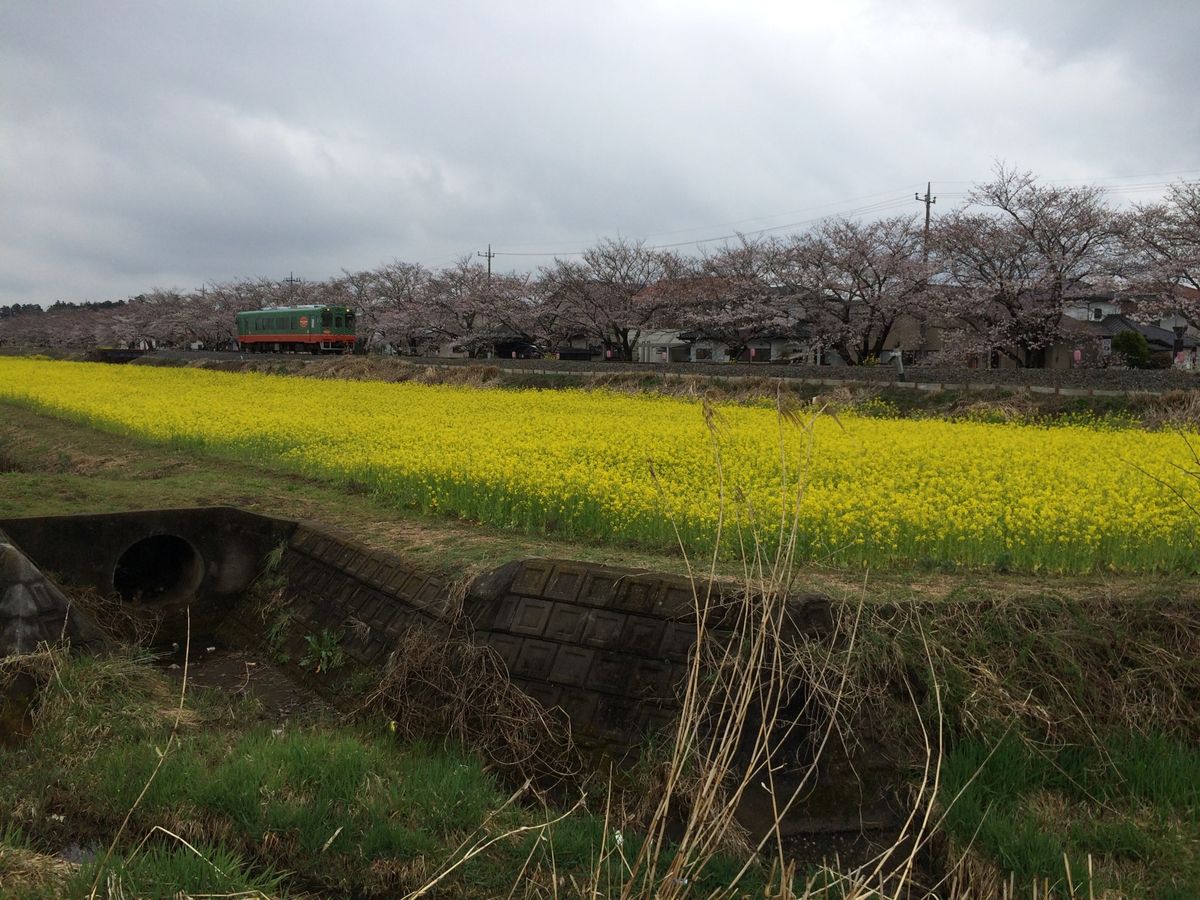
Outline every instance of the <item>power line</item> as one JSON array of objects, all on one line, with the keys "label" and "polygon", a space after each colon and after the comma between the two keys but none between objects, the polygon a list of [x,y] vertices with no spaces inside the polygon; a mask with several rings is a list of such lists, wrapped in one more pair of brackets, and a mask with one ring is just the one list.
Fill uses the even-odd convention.
[{"label": "power line", "polygon": [[[753,236],[810,224],[835,215],[852,217],[899,208],[910,200],[889,199],[842,211],[832,208],[843,204],[893,195],[890,190],[846,200],[836,204],[810,206],[789,212],[734,220],[716,228],[729,228],[742,223],[767,220],[814,209],[826,208],[831,210],[819,216],[743,232],[735,231],[711,237],[648,245],[645,249],[674,249],[679,247],[694,246],[746,236]],[[1110,181],[1149,178],[1169,178],[1173,180],[1108,186],[1099,185],[1107,192],[1116,194],[1129,193],[1166,187],[1189,175],[1200,175],[1200,170],[1189,170],[1183,172],[1104,176],[1097,178],[1067,179],[1038,178],[1042,182],[1058,183]],[[494,252],[493,256],[520,257],[566,257],[583,255],[584,250],[511,250]],[[664,236],[702,230],[702,226],[650,233],[645,237]],[[951,191],[940,194],[945,199],[960,199],[970,196],[970,191]],[[975,184],[979,181],[939,179],[940,184]],[[927,207],[927,224],[930,212]],[[927,194],[931,186],[927,182]]]},{"label": "power line", "polygon": [[[845,204],[854,203],[897,194],[905,190],[905,188],[897,188],[893,190],[884,191],[830,203],[815,204],[784,212],[748,217],[723,223],[646,233],[642,236],[646,239],[696,231],[709,231],[732,228],[738,225],[795,215],[817,209],[824,209]],[[536,247],[540,242],[529,242],[510,245],[515,249],[506,252],[502,255],[518,255],[521,248]],[[528,255],[556,255],[531,251]]]},{"label": "power line", "polygon": [[[712,237],[652,245],[646,245],[645,250],[660,250],[711,243],[746,236],[753,236],[797,227],[821,221],[835,215],[854,217],[870,213],[887,211],[904,206],[910,201],[904,198],[894,198],[859,207],[839,211],[834,209],[822,215],[810,218],[743,232],[733,232]],[[497,251],[496,256],[511,256],[554,257],[582,255],[586,250],[567,250],[563,251]]]},{"label": "power line", "polygon": [[774,226],[742,232],[735,232],[710,238],[666,244],[652,245],[645,249],[666,249],[731,239],[743,236],[753,236],[815,223],[836,215],[841,215],[849,218],[869,213],[885,211],[906,205],[908,201],[904,199],[892,199],[840,212],[834,211],[810,218]]}]

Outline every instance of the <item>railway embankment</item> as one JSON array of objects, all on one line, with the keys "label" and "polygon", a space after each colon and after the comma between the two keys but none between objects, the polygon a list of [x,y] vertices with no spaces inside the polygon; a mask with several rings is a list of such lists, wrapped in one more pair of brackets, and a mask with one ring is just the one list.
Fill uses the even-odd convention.
[{"label": "railway embankment", "polygon": [[[486,369],[508,378],[585,379],[615,375],[657,380],[692,379],[732,383],[759,381],[822,387],[869,386],[937,392],[946,391],[974,392],[1019,391],[1072,397],[1159,394],[1200,389],[1200,373],[1178,369],[1084,368],[1064,370],[1010,368],[979,369],[951,366],[906,366],[902,373],[895,365],[855,366],[816,366],[762,363],[638,363],[615,361],[575,361],[551,359],[482,359],[373,355],[334,358],[355,361],[345,372],[359,371],[363,377],[380,377],[412,367],[419,369]],[[168,349],[110,354],[111,361],[122,363],[210,366],[217,368],[298,371],[327,368],[330,357],[291,353],[267,354]],[[65,359],[101,358],[97,351],[78,349],[0,347],[0,354],[42,354]]]}]

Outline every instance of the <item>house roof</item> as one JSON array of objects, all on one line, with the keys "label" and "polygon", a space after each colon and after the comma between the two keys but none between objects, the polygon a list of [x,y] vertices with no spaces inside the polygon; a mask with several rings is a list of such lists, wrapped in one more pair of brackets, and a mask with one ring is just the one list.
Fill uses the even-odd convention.
[{"label": "house roof", "polygon": [[[1078,330],[1096,337],[1113,337],[1122,332],[1133,331],[1141,333],[1152,347],[1159,349],[1174,350],[1176,338],[1175,331],[1150,324],[1139,322],[1122,314],[1109,314],[1099,321],[1089,320],[1083,321],[1073,320],[1074,330]],[[1196,340],[1185,333],[1182,338],[1183,349],[1192,349],[1200,346]]]},{"label": "house roof", "polygon": [[[811,330],[807,324],[799,323],[788,333],[782,333],[767,331],[753,334],[748,340],[753,341],[791,340],[803,340],[811,337]],[[719,342],[723,340],[719,335],[706,333],[704,329],[693,329],[680,332],[679,337],[682,341],[692,342],[710,340]]]}]

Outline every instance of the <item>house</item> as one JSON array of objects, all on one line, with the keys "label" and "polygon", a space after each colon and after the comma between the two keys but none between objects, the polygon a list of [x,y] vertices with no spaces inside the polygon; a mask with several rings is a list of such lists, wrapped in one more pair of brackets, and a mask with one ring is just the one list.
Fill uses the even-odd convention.
[{"label": "house", "polygon": [[[689,362],[698,363],[723,363],[735,361],[730,344],[700,330],[661,329],[643,332],[635,349],[635,361],[645,363]],[[736,358],[738,362],[766,363],[775,362],[793,362],[816,365],[839,361],[834,353],[824,352],[807,337],[807,332],[802,329],[796,337],[792,337],[767,334],[748,339]]]},{"label": "house", "polygon": [[1070,297],[1064,302],[1063,311],[1064,318],[1079,321],[1102,322],[1107,316],[1118,315],[1129,311],[1130,303],[1129,299],[1121,297],[1113,291],[1108,293],[1079,295]]},{"label": "house", "polygon": [[[1145,299],[1130,294],[1112,291],[1078,290],[1064,299],[1057,327],[1061,337],[1048,346],[1029,353],[1031,367],[1052,369],[1110,365],[1111,338],[1122,331],[1136,331],[1142,333],[1151,349],[1152,364],[1160,366],[1195,367],[1196,332],[1189,332],[1187,320],[1179,316],[1168,316],[1158,319],[1156,324],[1138,321],[1144,317]],[[906,364],[937,360],[942,354],[954,355],[955,344],[971,331],[967,319],[924,319],[903,315],[893,326],[880,361],[888,362],[901,350]],[[978,353],[965,358],[969,368],[1015,368],[1021,365],[1013,356],[997,350],[990,353]]]},{"label": "house", "polygon": [[1197,358],[1200,342],[1187,333],[1186,324],[1170,329],[1136,320],[1122,313],[1116,313],[1080,320],[1072,317],[1064,322],[1065,339],[1047,350],[1047,368],[1069,368],[1090,365],[1121,364],[1113,355],[1112,341],[1119,333],[1132,331],[1143,335],[1149,348],[1151,365],[1158,368],[1176,367],[1191,370],[1197,368]]},{"label": "house", "polygon": [[678,330],[663,329],[642,331],[634,350],[634,361],[644,363],[690,362],[692,355],[692,345],[685,337],[685,333]]}]

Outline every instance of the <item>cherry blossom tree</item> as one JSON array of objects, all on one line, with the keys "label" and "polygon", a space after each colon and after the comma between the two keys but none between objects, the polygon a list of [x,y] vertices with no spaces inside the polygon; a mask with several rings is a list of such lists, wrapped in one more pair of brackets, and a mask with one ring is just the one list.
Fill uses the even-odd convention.
[{"label": "cherry blossom tree", "polygon": [[757,338],[798,336],[800,324],[792,314],[789,298],[773,281],[771,247],[764,242],[740,237],[738,243],[727,245],[692,262],[689,267],[647,291],[657,291],[664,302],[655,316],[661,324],[693,331],[706,338],[726,344],[731,357],[736,358]]},{"label": "cherry blossom tree", "polygon": [[600,343],[622,360],[632,360],[643,331],[653,322],[667,301],[664,292],[646,290],[662,281],[676,276],[682,271],[682,262],[676,255],[648,249],[641,242],[605,239],[583,253],[579,261],[555,260],[554,265],[541,269],[542,295],[555,309],[555,327],[561,333],[577,331]]},{"label": "cherry blossom tree", "polygon": [[1125,220],[1124,240],[1128,255],[1130,286],[1144,298],[1140,312],[1151,317],[1179,314],[1194,328],[1200,328],[1200,182],[1178,182],[1170,187],[1164,200],[1159,203],[1138,205]]},{"label": "cherry blossom tree", "polygon": [[930,247],[943,274],[939,284],[940,311],[956,335],[955,346],[961,355],[999,352],[1022,366],[1040,366],[1043,350],[1060,338],[1065,304],[1071,294],[1111,287],[1122,266],[1120,219],[1106,203],[1101,188],[1042,186],[1030,172],[1019,173],[999,166],[992,181],[976,187],[969,195],[969,205],[980,208],[955,211],[937,221]]},{"label": "cherry blossom tree", "polygon": [[905,315],[923,317],[931,304],[928,291],[930,268],[923,260],[922,232],[916,217],[898,216],[864,224],[845,218],[827,220],[810,232],[774,243],[772,268],[778,281],[787,287],[792,300],[818,344],[835,350],[848,364],[860,364],[878,358],[898,321]]},{"label": "cherry blossom tree", "polygon": [[471,257],[464,256],[452,265],[434,272],[427,287],[427,304],[430,331],[441,340],[462,348],[472,356],[479,355],[491,345],[494,336],[493,324],[487,315],[489,296],[486,270],[473,262]]}]

